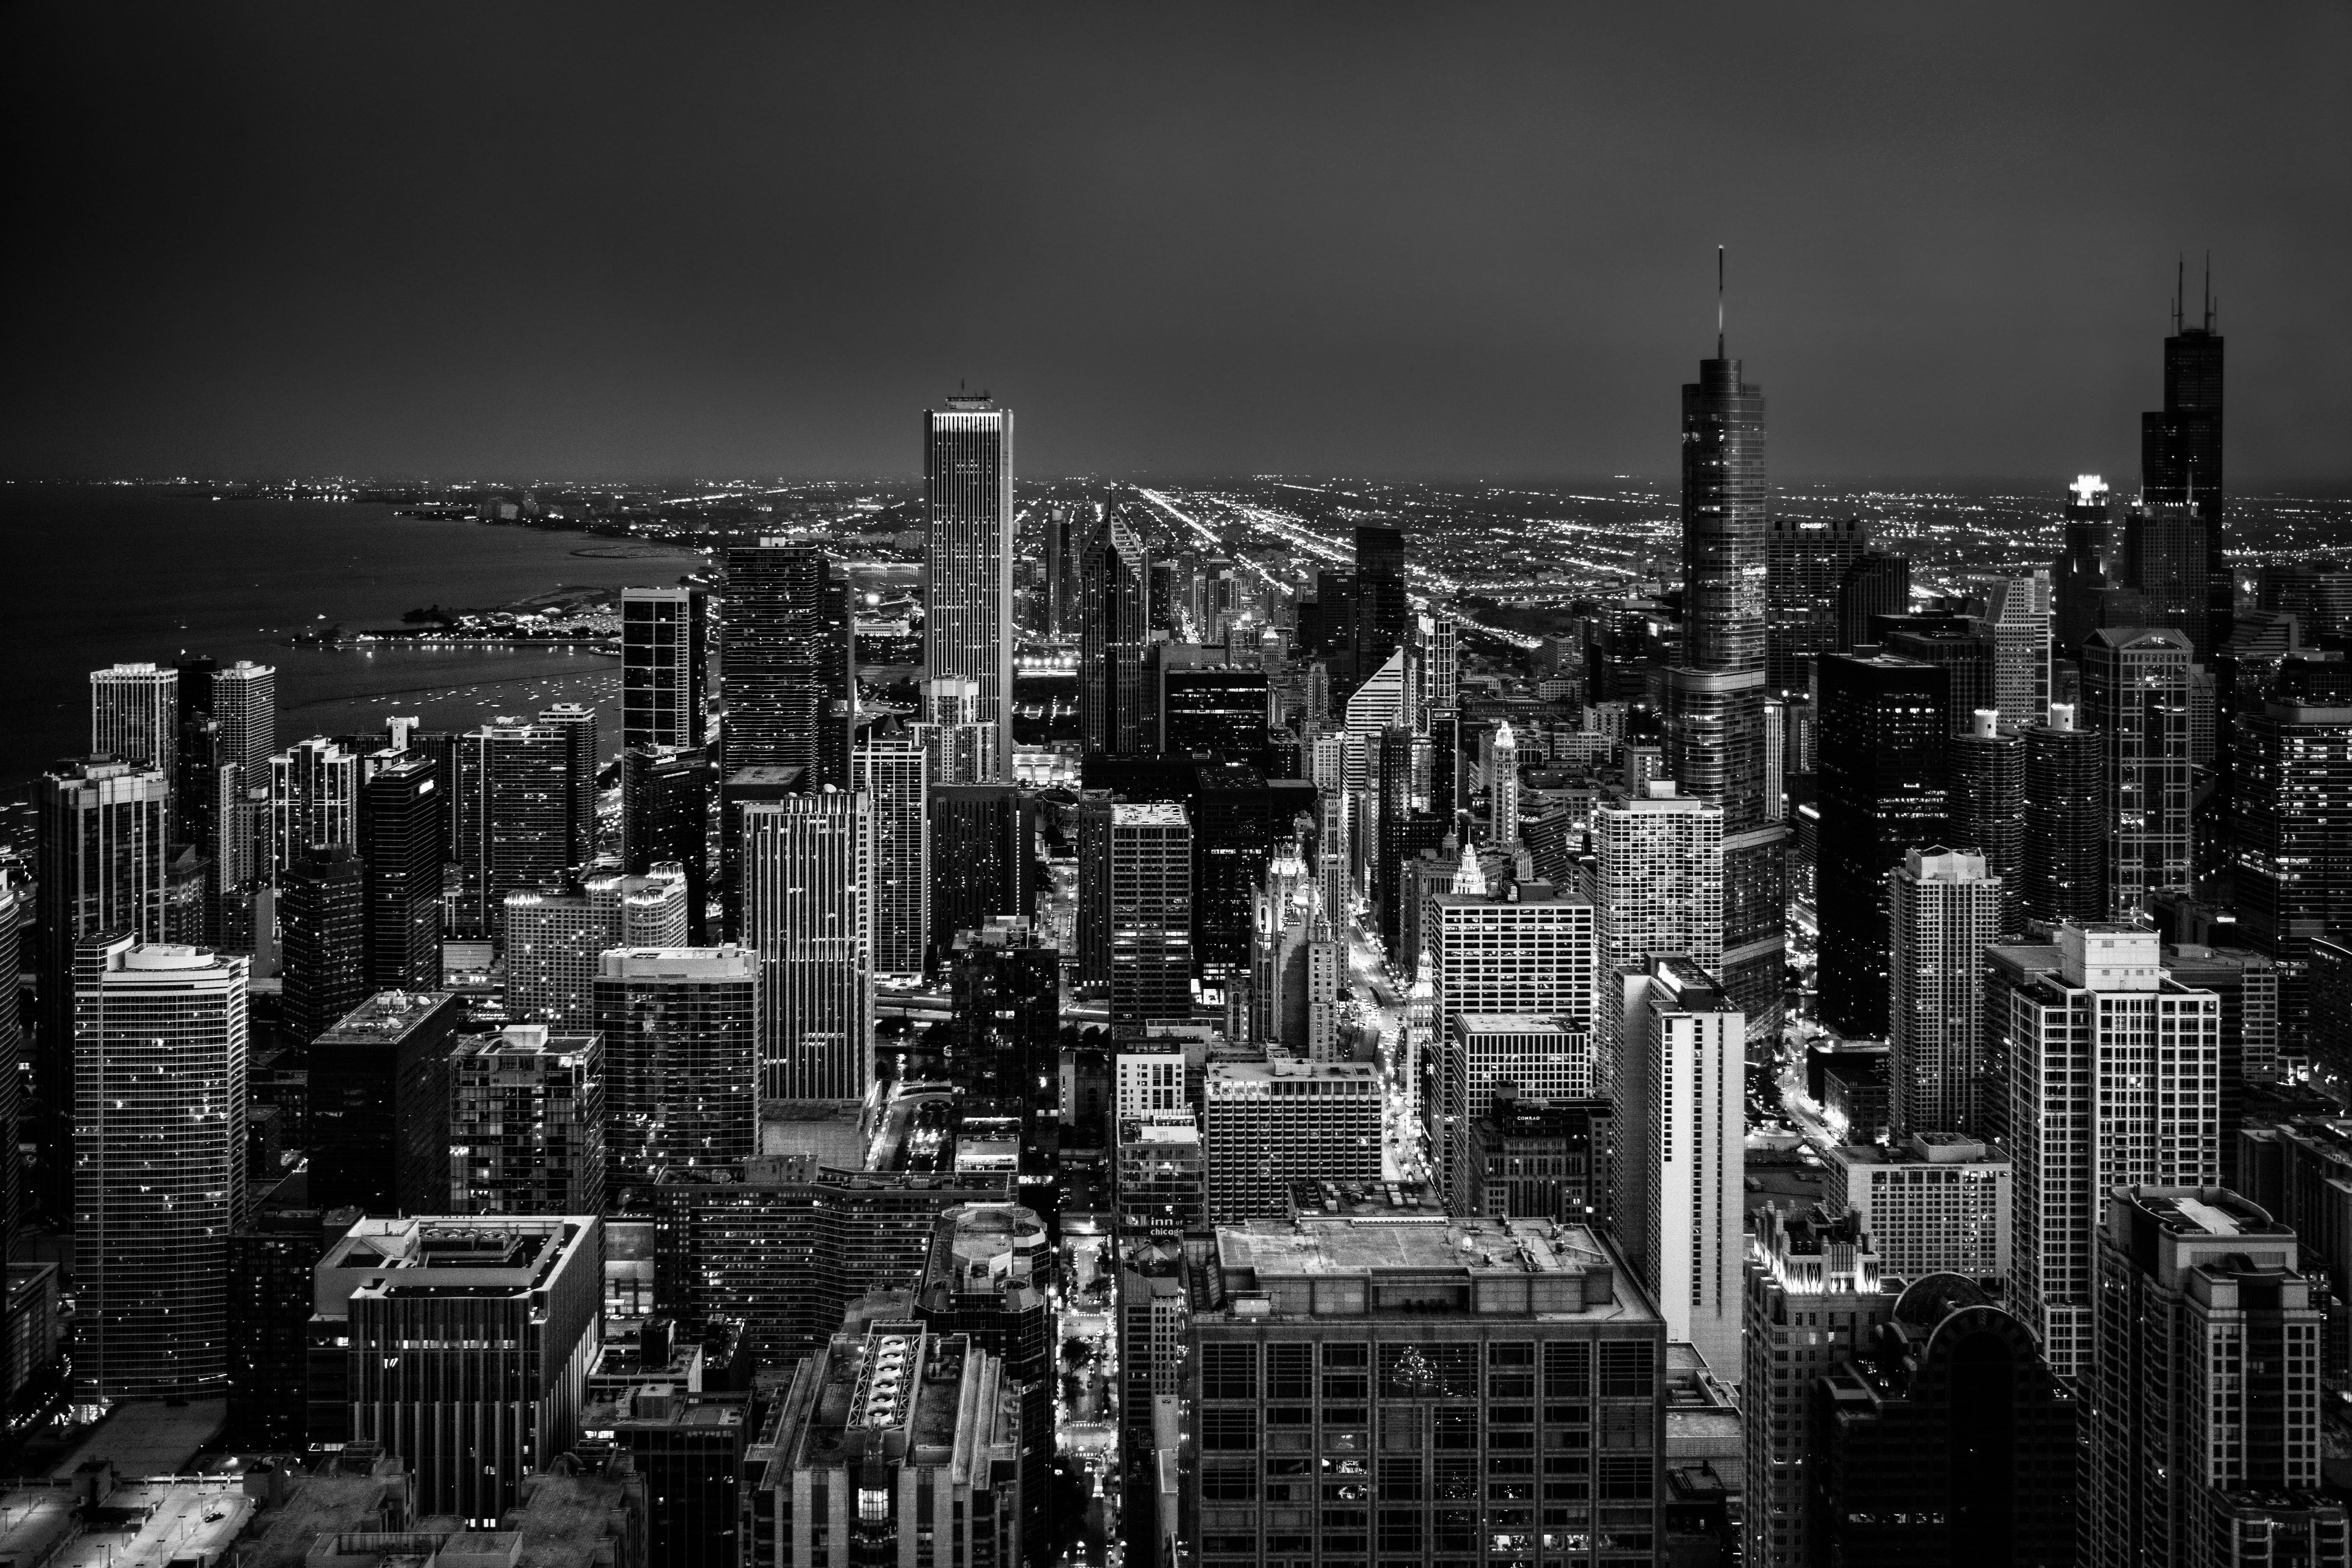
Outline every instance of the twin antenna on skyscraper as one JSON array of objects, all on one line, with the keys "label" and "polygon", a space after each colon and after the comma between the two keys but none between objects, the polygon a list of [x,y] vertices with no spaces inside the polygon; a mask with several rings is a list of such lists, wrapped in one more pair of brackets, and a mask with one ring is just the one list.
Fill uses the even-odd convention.
[{"label": "twin antenna on skyscraper", "polygon": [[1725,279],[1726,247],[1719,244],[1717,249],[1718,269],[1718,331],[1717,359],[1725,358]]},{"label": "twin antenna on skyscraper", "polygon": [[[2218,302],[2212,294],[2210,257],[2210,250],[2205,257],[2203,296],[2203,331],[2210,334],[2214,329]],[[2182,332],[2184,322],[2185,269],[2185,253],[2177,255],[2176,291],[2173,316],[2175,336]]]}]

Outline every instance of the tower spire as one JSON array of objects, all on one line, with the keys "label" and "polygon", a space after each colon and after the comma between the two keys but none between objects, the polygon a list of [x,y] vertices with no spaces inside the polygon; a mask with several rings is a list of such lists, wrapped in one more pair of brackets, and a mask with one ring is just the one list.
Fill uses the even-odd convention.
[{"label": "tower spire", "polygon": [[2173,334],[2178,335],[2183,328],[2183,302],[2185,284],[2185,253],[2177,255],[2176,281],[2176,291],[2173,313]]},{"label": "tower spire", "polygon": [[2205,258],[2203,293],[2204,298],[2203,306],[2204,329],[2209,334],[2213,331],[2215,308],[2210,284],[2210,254],[2209,249]]},{"label": "tower spire", "polygon": [[1718,322],[1717,360],[1726,357],[1725,342],[1725,247],[1719,244],[1717,249],[1718,269],[1718,290],[1717,310]]}]

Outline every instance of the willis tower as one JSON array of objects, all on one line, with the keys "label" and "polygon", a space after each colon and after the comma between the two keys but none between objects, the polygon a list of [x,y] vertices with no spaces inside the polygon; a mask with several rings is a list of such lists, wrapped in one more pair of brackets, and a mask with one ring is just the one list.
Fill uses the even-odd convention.
[{"label": "willis tower", "polygon": [[2223,340],[2215,329],[2216,308],[2208,265],[2201,325],[2185,325],[2181,285],[2177,282],[2172,334],[2164,341],[2163,410],[2142,414],[2143,502],[2190,504],[2205,525],[2208,629],[2212,647],[2224,647],[2231,634],[2233,606],[2231,576],[2225,562],[2223,519]]},{"label": "willis tower", "polygon": [[1780,1021],[1785,959],[1785,879],[1782,826],[1768,817],[1764,707],[1769,528],[1764,458],[1764,400],[1759,387],[1741,380],[1741,363],[1726,356],[1722,331],[1718,252],[1718,352],[1700,363],[1699,380],[1682,388],[1684,654],[1682,665],[1668,671],[1667,723],[1670,769],[1681,790],[1720,806],[1724,816],[1725,876],[1721,982],[1746,1018],[1750,1041],[1777,1036]]}]

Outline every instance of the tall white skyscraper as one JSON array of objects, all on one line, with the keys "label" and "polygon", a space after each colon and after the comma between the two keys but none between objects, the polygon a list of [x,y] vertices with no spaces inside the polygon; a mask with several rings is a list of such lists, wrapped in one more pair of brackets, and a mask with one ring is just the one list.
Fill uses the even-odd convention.
[{"label": "tall white skyscraper", "polygon": [[1493,843],[1508,847],[1518,843],[1520,788],[1518,750],[1516,737],[1507,720],[1496,726],[1491,755],[1490,812]]},{"label": "tall white skyscraper", "polygon": [[861,1100],[873,1082],[873,809],[866,793],[835,791],[779,800],[745,802],[740,810],[744,945],[759,955],[761,986],[761,1099],[835,1101]]},{"label": "tall white skyscraper", "polygon": [[211,679],[213,715],[221,727],[221,742],[227,759],[238,762],[248,783],[259,781],[265,774],[268,759],[278,751],[274,668],[241,659],[229,668],[213,672]]},{"label": "tall white skyscraper", "polygon": [[2220,1180],[2220,996],[2181,985],[2162,971],[2159,933],[2118,924],[2061,925],[2055,948],[2004,948],[1986,1011],[2009,1056],[2010,1140],[2014,1166],[2013,1284],[2021,1317],[2039,1331],[2053,1373],[2074,1378],[2087,1372],[2093,1347],[2096,1251],[2106,1194],[2126,1184],[2210,1186]]},{"label": "tall white skyscraper", "polygon": [[872,907],[875,970],[882,973],[915,976],[924,972],[929,929],[928,754],[919,736],[902,734],[873,739],[856,751],[856,784],[870,797],[874,834]]},{"label": "tall white skyscraper", "polygon": [[1343,926],[1353,917],[1353,849],[1356,802],[1363,786],[1365,746],[1361,736],[1347,731],[1329,731],[1314,737],[1309,756],[1310,776],[1318,790],[1318,867],[1323,907],[1336,926]]},{"label": "tall white skyscraper", "polygon": [[1619,1224],[1667,1322],[1669,1340],[1689,1342],[1727,1380],[1743,1364],[1741,1337],[1743,1247],[1745,1019],[1715,979],[1685,959],[1653,958],[1643,972],[1621,974],[1622,992],[1608,1000],[1623,1008],[1622,1037],[1641,1041],[1642,1084],[1637,1101],[1620,1110],[1633,1133],[1619,1166]]},{"label": "tall white skyscraper", "polygon": [[1984,1126],[1982,1098],[1989,1091],[1981,1044],[1985,985],[1983,954],[2001,935],[2003,880],[1990,874],[1980,853],[1914,849],[1889,874],[1891,891],[1889,1069],[1896,1133],[1979,1132]]},{"label": "tall white skyscraper", "polygon": [[90,673],[91,722],[91,754],[160,769],[167,779],[173,777],[177,752],[178,675],[175,669],[149,662],[121,663]]},{"label": "tall white skyscraper", "polygon": [[2051,694],[2051,656],[2053,587],[2050,571],[2045,566],[2024,574],[1978,579],[1977,585],[1987,599],[1987,618],[1995,636],[1993,696],[2002,723],[2013,725],[2040,721],[2046,716]]},{"label": "tall white skyscraper", "polygon": [[1012,777],[1013,696],[1013,416],[984,395],[949,397],[946,408],[925,413],[926,591],[924,651],[928,677],[970,679],[978,687],[975,721],[996,725],[997,769],[990,782]]},{"label": "tall white skyscraper", "polygon": [[228,1237],[241,1220],[247,1063],[247,962],[194,948],[115,938],[85,942],[76,952],[74,1213],[79,1310],[75,1375],[89,1394],[109,1399],[207,1393],[223,1387],[227,1372]]},{"label": "tall white skyscraper", "polygon": [[685,870],[676,863],[664,861],[641,877],[605,871],[583,879],[578,888],[569,892],[518,892],[508,895],[504,904],[505,997],[509,1017],[519,1023],[541,1023],[567,1032],[591,1027],[592,990],[604,952],[617,948],[677,949],[687,943],[689,927]]}]

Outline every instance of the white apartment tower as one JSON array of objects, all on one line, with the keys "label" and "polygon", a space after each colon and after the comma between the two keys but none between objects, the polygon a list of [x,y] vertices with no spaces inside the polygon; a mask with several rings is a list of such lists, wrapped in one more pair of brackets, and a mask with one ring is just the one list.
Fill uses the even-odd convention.
[{"label": "white apartment tower", "polygon": [[247,962],[194,948],[117,938],[86,942],[77,950],[74,983],[74,1239],[79,1300],[75,1378],[91,1395],[107,1399],[210,1393],[226,1387],[229,1298],[227,1237],[242,1220],[247,1058]]},{"label": "white apartment tower", "polygon": [[1981,854],[1933,848],[1911,851],[1888,874],[1891,895],[1890,1084],[1896,1132],[1978,1131],[1983,1127],[1984,1059],[1981,1046],[1985,987],[1982,954],[2001,935],[2003,880],[1990,873]]},{"label": "white apartment tower", "polygon": [[2061,925],[2055,949],[2007,949],[2008,958],[2037,958],[2035,970],[1995,987],[1988,1004],[1988,1026],[2002,1031],[2009,1060],[2011,1149],[2014,1164],[2013,1293],[2021,1318],[2039,1333],[2053,1373],[2070,1379],[2088,1373],[2092,1350],[2098,1238],[2108,1193],[2126,1185],[2202,1186],[2220,1181],[2220,996],[2181,985],[2163,972],[2158,932],[2116,924]]},{"label": "white apartment tower", "polygon": [[[1671,781],[1652,781],[1643,795],[1601,802],[1593,810],[1591,833],[1595,859],[1593,889],[1597,921],[1599,973],[1603,975],[1663,956],[1681,956],[1708,973],[1721,960],[1724,885],[1722,807],[1694,796],[1679,795]],[[1616,1098],[1619,1070],[1609,1031],[1604,1029],[1596,1070],[1600,1093]]]},{"label": "white apartment tower", "polygon": [[175,669],[151,662],[125,662],[90,672],[91,755],[157,768],[168,778],[173,776],[178,734],[178,675]]},{"label": "white apartment tower", "polygon": [[1619,1112],[1632,1131],[1619,1164],[1619,1227],[1668,1325],[1669,1340],[1691,1342],[1725,1378],[1742,1366],[1742,1336],[1745,1018],[1715,979],[1685,959],[1659,956],[1637,972],[1620,974],[1623,1038],[1639,1041],[1642,1081],[1637,1100]]},{"label": "white apartment tower", "polygon": [[872,805],[864,792],[827,792],[740,805],[744,945],[758,954],[761,994],[761,1098],[842,1101],[862,1100],[873,1083]]}]

